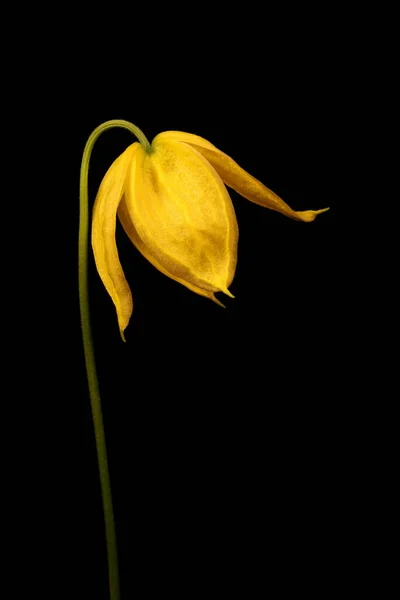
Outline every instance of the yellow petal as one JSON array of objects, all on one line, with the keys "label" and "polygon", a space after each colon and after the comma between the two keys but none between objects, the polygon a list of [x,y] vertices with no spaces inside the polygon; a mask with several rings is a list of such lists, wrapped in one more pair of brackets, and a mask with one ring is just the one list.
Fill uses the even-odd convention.
[{"label": "yellow petal", "polygon": [[144,244],[138,234],[130,218],[125,198],[125,196],[123,196],[118,209],[118,216],[126,234],[134,245],[145,258],[158,270],[165,275],[185,286],[190,290],[202,296],[210,299],[219,305],[225,307],[215,296],[213,292],[201,289],[171,274],[151,255],[148,249]]},{"label": "yellow petal", "polygon": [[152,258],[169,276],[196,288],[211,292],[222,291],[230,295],[227,289],[233,278],[236,265],[238,232],[236,218],[229,195],[222,181],[214,169],[197,150],[175,141],[166,140],[158,142],[153,141],[152,152],[139,154],[134,169],[130,169],[125,188],[126,208],[138,236]]},{"label": "yellow petal", "polygon": [[117,311],[118,322],[122,338],[125,342],[123,333],[128,324],[133,308],[132,295],[121,266],[115,239],[116,219],[117,209],[123,194],[126,175],[131,162],[141,145],[137,142],[127,148],[114,162],[108,170],[102,181],[93,207],[92,224],[92,245],[96,266],[103,283],[112,299]]},{"label": "yellow petal", "polygon": [[247,199],[262,206],[281,213],[288,217],[306,222],[312,222],[318,214],[325,212],[330,209],[328,208],[318,210],[296,211],[292,210],[282,199],[258,180],[253,177],[238,165],[234,160],[204,139],[196,135],[175,131],[168,131],[158,135],[152,142],[172,140],[183,142],[198,150],[210,163],[218,173],[226,185],[230,187]]}]

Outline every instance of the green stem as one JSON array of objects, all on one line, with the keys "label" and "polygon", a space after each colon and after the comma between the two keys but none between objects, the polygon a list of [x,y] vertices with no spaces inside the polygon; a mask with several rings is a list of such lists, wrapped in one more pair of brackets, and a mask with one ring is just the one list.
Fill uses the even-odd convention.
[{"label": "green stem", "polygon": [[114,127],[126,128],[136,136],[146,151],[150,151],[150,144],[139,128],[125,120],[111,120],[102,124],[93,131],[86,144],[82,158],[80,178],[80,212],[79,235],[79,296],[84,352],[94,426],[105,523],[105,527],[109,574],[110,600],[119,600],[120,596],[119,585],[118,561],[114,517],[104,429],[100,397],[91,330],[88,290],[88,235],[89,229],[88,184],[89,161],[94,144],[99,136],[105,131]]}]

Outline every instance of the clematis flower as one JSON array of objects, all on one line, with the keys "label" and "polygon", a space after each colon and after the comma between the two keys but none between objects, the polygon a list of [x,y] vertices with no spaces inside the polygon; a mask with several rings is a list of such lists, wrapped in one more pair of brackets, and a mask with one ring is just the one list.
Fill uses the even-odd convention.
[{"label": "clematis flower", "polygon": [[92,223],[92,244],[97,270],[115,305],[122,339],[133,309],[132,295],[119,260],[115,236],[117,214],[126,233],[142,255],[161,272],[196,293],[221,304],[215,296],[216,291],[233,297],[228,289],[234,277],[237,259],[238,227],[234,210],[226,185],[250,201],[300,221],[310,222],[327,209],[318,210],[294,211],[277,195],[243,169],[231,158],[201,137],[177,131],[169,131],[157,135],[148,149],[137,142],[133,143],[112,163],[101,184],[94,204]]}]

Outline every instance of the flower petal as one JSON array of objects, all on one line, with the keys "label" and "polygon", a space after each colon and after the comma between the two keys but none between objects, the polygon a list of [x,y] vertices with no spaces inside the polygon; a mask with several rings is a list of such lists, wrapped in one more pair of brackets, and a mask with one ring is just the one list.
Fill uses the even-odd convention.
[{"label": "flower petal", "polygon": [[118,216],[123,228],[125,232],[139,252],[157,269],[162,273],[172,279],[185,286],[190,290],[202,296],[210,299],[219,305],[225,307],[215,296],[213,292],[201,289],[171,274],[151,255],[148,248],[144,244],[137,232],[131,220],[125,198],[125,196],[123,196],[118,209]]},{"label": "flower petal", "polygon": [[174,131],[168,131],[158,135],[154,140],[153,145],[157,140],[161,141],[174,140],[186,143],[197,150],[208,160],[218,173],[226,185],[230,187],[247,199],[262,206],[281,213],[288,217],[306,222],[312,222],[318,214],[325,212],[330,209],[326,208],[320,210],[294,211],[277,195],[258,180],[253,177],[238,165],[234,160],[207,141],[199,136],[182,132]]},{"label": "flower petal", "polygon": [[121,336],[125,342],[124,331],[128,324],[133,308],[132,295],[121,266],[115,239],[116,219],[117,209],[123,194],[126,176],[131,162],[140,147],[140,143],[136,142],[125,150],[114,162],[108,170],[102,181],[93,207],[92,224],[92,245],[96,266],[103,283],[112,299],[116,309]]},{"label": "flower petal", "polygon": [[198,151],[180,142],[166,140],[158,142],[153,141],[151,153],[139,155],[134,169],[130,170],[125,187],[126,208],[137,233],[148,253],[169,276],[195,287],[210,292],[222,291],[230,295],[227,289],[233,278],[236,265],[238,232],[236,218],[228,192],[215,170]]}]

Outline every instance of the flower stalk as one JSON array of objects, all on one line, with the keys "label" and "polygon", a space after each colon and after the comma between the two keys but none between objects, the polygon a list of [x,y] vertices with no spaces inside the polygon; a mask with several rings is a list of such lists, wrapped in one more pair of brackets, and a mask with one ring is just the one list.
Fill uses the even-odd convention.
[{"label": "flower stalk", "polygon": [[148,153],[151,145],[138,127],[124,120],[112,120],[104,123],[95,129],[86,143],[81,164],[80,183],[79,257],[79,299],[84,352],[96,443],[104,516],[108,563],[110,600],[120,600],[120,592],[117,549],[114,515],[109,472],[104,428],[101,405],[91,329],[89,304],[88,283],[88,249],[89,227],[88,184],[89,163],[94,144],[98,138],[103,132],[115,127],[125,128],[134,134]]}]

